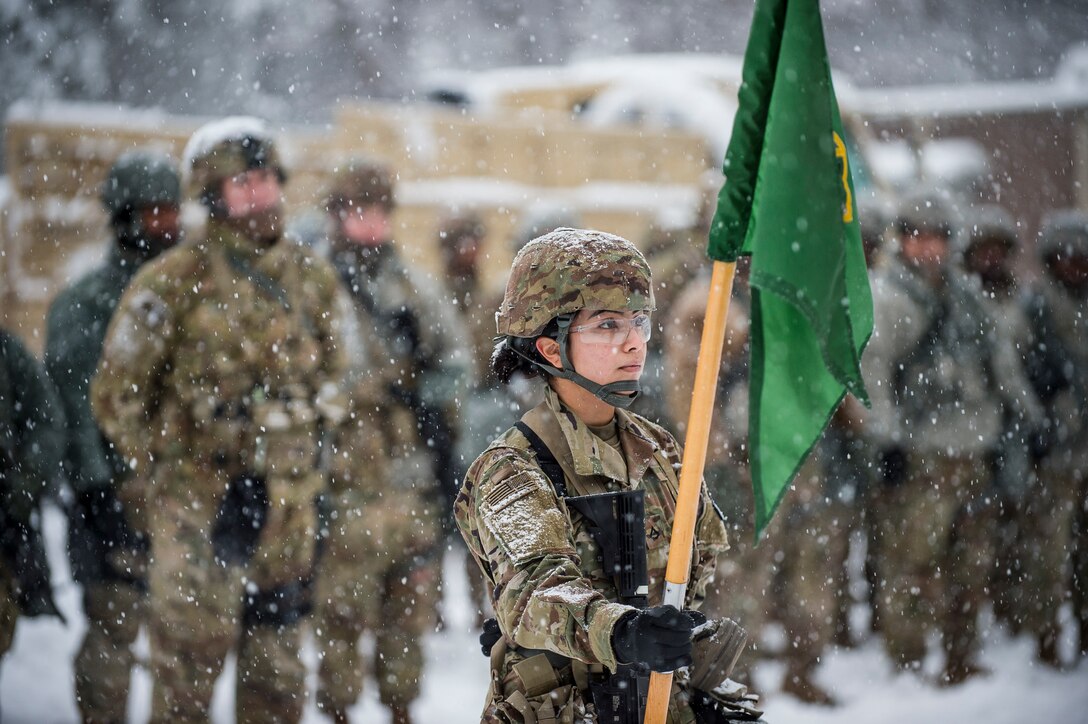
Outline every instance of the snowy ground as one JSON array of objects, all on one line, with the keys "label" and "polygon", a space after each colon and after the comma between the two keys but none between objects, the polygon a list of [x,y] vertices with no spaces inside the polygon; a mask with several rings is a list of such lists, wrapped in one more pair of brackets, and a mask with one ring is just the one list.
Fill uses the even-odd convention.
[{"label": "snowy ground", "polygon": [[[895,724],[934,722],[1009,724],[1028,722],[1088,722],[1088,663],[1062,674],[1031,664],[1032,645],[1026,638],[1012,639],[999,628],[987,627],[982,660],[994,670],[992,675],[954,690],[937,690],[912,676],[894,676],[878,644],[872,640],[853,651],[831,651],[817,678],[844,703],[837,709],[821,709],[801,704],[777,691],[783,668],[772,661],[757,667],[756,679],[766,699],[767,720],[773,724],[844,722]],[[14,645],[0,667],[0,712],[4,723],[66,723],[79,721],[72,692],[71,663],[85,627],[80,611],[78,586],[72,585],[62,551],[64,520],[57,509],[46,510],[46,532],[58,590],[58,603],[70,621],[66,628],[54,620],[20,620]],[[421,698],[412,710],[418,723],[466,724],[477,721],[487,680],[487,666],[476,641],[460,560],[451,552],[446,561],[445,632],[428,636],[426,643],[428,665]],[[150,679],[142,669],[136,672],[130,698],[131,721],[146,722],[149,710]],[[381,723],[389,721],[371,686],[350,713],[356,722]],[[232,722],[232,668],[229,664],[216,692],[213,721]],[[310,701],[304,720],[310,724],[324,721]],[[1073,644],[1068,625],[1062,645],[1068,658]],[[316,651],[308,645],[305,655],[312,671],[316,664]],[[935,658],[926,664],[931,670],[939,664]],[[146,656],[146,643],[141,641],[139,647]]]}]

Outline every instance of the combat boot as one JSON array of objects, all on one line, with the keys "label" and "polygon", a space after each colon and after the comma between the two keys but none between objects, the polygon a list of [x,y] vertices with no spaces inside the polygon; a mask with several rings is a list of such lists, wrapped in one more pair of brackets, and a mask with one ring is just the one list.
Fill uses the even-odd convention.
[{"label": "combat boot", "polygon": [[949,688],[958,686],[973,678],[980,676],[987,676],[992,672],[987,668],[971,661],[965,656],[949,654],[948,662],[938,681],[939,686]]},{"label": "combat boot", "polygon": [[782,692],[793,696],[804,703],[828,707],[838,706],[836,699],[828,692],[813,681],[811,667],[795,665],[791,664],[788,668],[781,688]]},{"label": "combat boot", "polygon": [[410,715],[408,706],[394,705],[390,707],[391,715],[391,724],[412,724],[412,720]]},{"label": "combat boot", "polygon": [[1061,670],[1063,665],[1058,648],[1058,636],[1056,631],[1052,629],[1038,635],[1037,639],[1038,649],[1037,657],[1038,661],[1051,668]]}]

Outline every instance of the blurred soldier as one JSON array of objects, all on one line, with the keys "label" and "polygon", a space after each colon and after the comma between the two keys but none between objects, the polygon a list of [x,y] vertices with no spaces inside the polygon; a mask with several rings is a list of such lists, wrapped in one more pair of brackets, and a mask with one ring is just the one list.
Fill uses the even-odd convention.
[{"label": "blurred soldier", "polygon": [[919,670],[926,651],[926,634],[938,622],[947,656],[941,683],[953,686],[983,671],[976,662],[978,612],[992,562],[991,528],[985,502],[991,481],[990,456],[999,444],[1006,391],[1015,389],[1015,382],[1004,378],[1005,368],[997,363],[992,321],[984,311],[978,290],[948,263],[954,218],[945,201],[935,193],[914,195],[903,202],[896,223],[899,240],[898,256],[888,264],[874,291],[878,331],[867,351],[873,412],[867,428],[879,450],[882,487],[874,507],[884,535],[880,546],[882,627],[889,652],[900,668]]},{"label": "blurred soldier", "polygon": [[675,333],[683,333],[681,327],[675,325],[674,303],[707,264],[706,250],[710,226],[716,209],[717,193],[722,181],[722,175],[716,170],[704,174],[698,189],[699,195],[693,218],[685,225],[675,229],[658,226],[652,228],[645,243],[647,260],[654,272],[655,291],[659,310],[655,320],[661,333],[651,337],[648,347],[646,372],[642,381],[646,393],[631,408],[653,422],[666,426],[673,426],[679,421],[671,419],[666,408],[667,391],[672,387],[673,369],[664,364],[664,347],[668,337]]},{"label": "blurred soldier", "polygon": [[[836,455],[840,461],[849,456],[850,470],[847,474],[859,482],[857,504],[861,520],[854,520],[854,526],[861,524],[866,538],[866,555],[863,569],[866,582],[866,601],[870,613],[869,630],[876,633],[880,630],[879,595],[879,566],[880,524],[873,509],[875,500],[881,491],[874,483],[873,453],[866,430],[869,413],[861,409],[853,398],[847,398],[843,409],[838,412],[833,420],[836,435],[845,444]],[[874,290],[881,284],[889,255],[886,250],[893,219],[891,204],[884,199],[873,194],[862,194],[858,197],[860,230],[870,284]],[[849,600],[846,570],[840,575],[839,584],[842,590],[836,628],[836,644],[841,646],[853,644],[849,622]],[[880,330],[875,328],[874,335],[880,335]]]},{"label": "blurred soldier", "polygon": [[[488,292],[480,275],[479,264],[481,250],[487,231],[482,219],[473,212],[448,216],[440,225],[438,242],[442,255],[446,282],[453,297],[454,308],[464,329],[468,332],[473,352],[473,366],[476,383],[468,394],[468,399],[475,400],[488,396],[491,386],[488,367],[493,346],[493,307],[487,306]],[[470,557],[465,557],[465,564],[476,627],[481,627],[490,614],[489,596],[483,575]],[[461,440],[468,425],[462,413],[457,437],[459,442],[458,463],[461,468],[481,451],[487,442],[476,449],[471,449]],[[452,536],[455,542],[461,542],[460,536]],[[461,410],[468,413],[467,403]]]},{"label": "blurred soldier", "polygon": [[61,480],[62,470],[64,417],[60,402],[43,369],[14,335],[0,328],[0,659],[11,648],[18,616],[60,616],[53,599],[49,565],[41,536],[38,506],[41,495]]},{"label": "blurred soldier", "polygon": [[[110,170],[100,192],[114,233],[106,262],[57,295],[49,311],[44,363],[60,394],[66,413],[68,435],[65,462],[74,499],[69,508],[69,554],[74,578],[84,585],[83,603],[89,626],[74,665],[77,704],[85,722],[124,722],[133,657],[132,647],[142,622],[146,591],[147,541],[141,500],[128,501],[122,491],[129,470],[121,458],[106,442],[94,420],[88,395],[110,318],[127,284],[141,265],[176,243],[179,233],[180,180],[171,160],[145,151],[122,154]],[[133,516],[141,522],[133,528]]]},{"label": "blurred soldier", "polygon": [[1079,622],[1079,656],[1088,656],[1088,462],[1088,424],[1084,412],[1088,405],[1088,336],[1085,329],[1085,310],[1088,303],[1088,213],[1068,211],[1052,214],[1043,224],[1038,251],[1046,273],[1026,305],[1034,337],[1027,363],[1032,384],[1045,409],[1046,421],[1032,438],[1032,450],[1041,484],[1027,502],[1024,518],[1024,590],[1034,592],[1022,608],[1023,626],[1038,637],[1040,658],[1054,666],[1060,663],[1057,650],[1057,614],[1070,578],[1065,561],[1072,560],[1071,584],[1074,619]]},{"label": "blurred soldier", "polygon": [[[708,584],[705,610],[709,615],[729,617],[741,624],[748,633],[751,655],[744,657],[733,678],[749,685],[753,683],[750,667],[753,660],[764,655],[761,637],[770,612],[770,596],[775,544],[764,541],[758,547],[754,545],[754,505],[747,448],[748,418],[748,342],[750,315],[746,270],[747,259],[741,258],[735,278],[736,286],[730,306],[709,441],[704,476],[709,493],[723,513],[730,542],[730,555],[721,557],[713,580]],[[664,343],[664,365],[673,372],[666,390],[667,412],[680,436],[686,433],[703,321],[711,279],[707,269],[694,279],[673,303],[668,335]]]},{"label": "blurred soldier", "polygon": [[1034,589],[1024,588],[1023,560],[1018,542],[1025,504],[1033,509],[1046,482],[1036,479],[1026,441],[1043,420],[1042,409],[1029,384],[1022,360],[1031,346],[1031,329],[1013,264],[1020,247],[1015,224],[1007,212],[999,206],[986,205],[973,209],[956,241],[957,251],[966,272],[976,280],[982,292],[982,302],[995,325],[991,331],[996,340],[994,363],[1007,367],[1007,378],[1016,380],[1016,388],[1005,392],[1017,405],[1006,405],[1003,411],[1002,442],[995,450],[992,460],[994,489],[992,493],[997,504],[995,535],[995,565],[990,584],[995,614],[1017,629],[1021,620],[1020,611]]},{"label": "blurred soldier", "polygon": [[453,416],[469,380],[470,358],[463,329],[434,286],[402,264],[392,239],[391,215],[395,203],[392,177],[382,164],[356,159],[335,170],[326,205],[334,229],[330,245],[333,262],[353,301],[354,319],[367,348],[354,356],[348,387],[351,398],[351,421],[342,431],[334,455],[328,553],[318,580],[317,634],[323,650],[317,703],[337,721],[347,721],[347,709],[359,697],[364,671],[358,648],[360,635],[367,629],[376,637],[374,672],[382,703],[391,709],[396,724],[408,723],[410,703],[418,697],[423,664],[422,637],[435,623],[443,523],[451,519],[448,476],[452,468]]},{"label": "blurred soldier", "polygon": [[328,483],[318,465],[319,437],[326,422],[335,422],[335,384],[343,378],[345,362],[338,338],[344,306],[334,270],[300,245],[281,241],[284,170],[267,125],[254,118],[230,118],[205,125],[193,135],[185,150],[185,177],[189,192],[209,210],[206,236],[168,252],[140,270],[121,299],[106,336],[99,371],[90,388],[97,421],[145,487],[133,496],[145,496],[153,557],[149,571],[149,628],[153,682],[153,721],[207,721],[214,686],[228,651],[237,646],[236,714],[238,721],[297,721],[305,699],[299,621],[311,607],[308,585],[314,563],[317,523],[314,501]]}]

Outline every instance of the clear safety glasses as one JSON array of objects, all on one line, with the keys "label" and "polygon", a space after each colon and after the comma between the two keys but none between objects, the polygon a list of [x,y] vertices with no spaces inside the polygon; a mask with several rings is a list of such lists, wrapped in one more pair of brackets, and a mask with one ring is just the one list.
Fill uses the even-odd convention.
[{"label": "clear safety glasses", "polygon": [[650,316],[646,314],[639,314],[631,318],[608,318],[582,325],[571,327],[568,332],[579,333],[584,342],[594,344],[606,344],[614,346],[622,345],[633,328],[643,341],[647,341],[651,338],[652,325]]}]

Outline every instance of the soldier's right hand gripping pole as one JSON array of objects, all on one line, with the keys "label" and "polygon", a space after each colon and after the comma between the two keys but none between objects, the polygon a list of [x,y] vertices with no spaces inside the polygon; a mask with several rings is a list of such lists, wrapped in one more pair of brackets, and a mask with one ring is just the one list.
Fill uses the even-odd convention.
[{"label": "soldier's right hand gripping pole", "polygon": [[[736,263],[715,261],[704,321],[688,423],[675,517],[673,522],[663,602],[683,611],[689,575],[701,484],[705,463],[712,415],[722,354],[726,325]],[[673,674],[653,672],[651,676],[644,724],[665,724]]]}]

